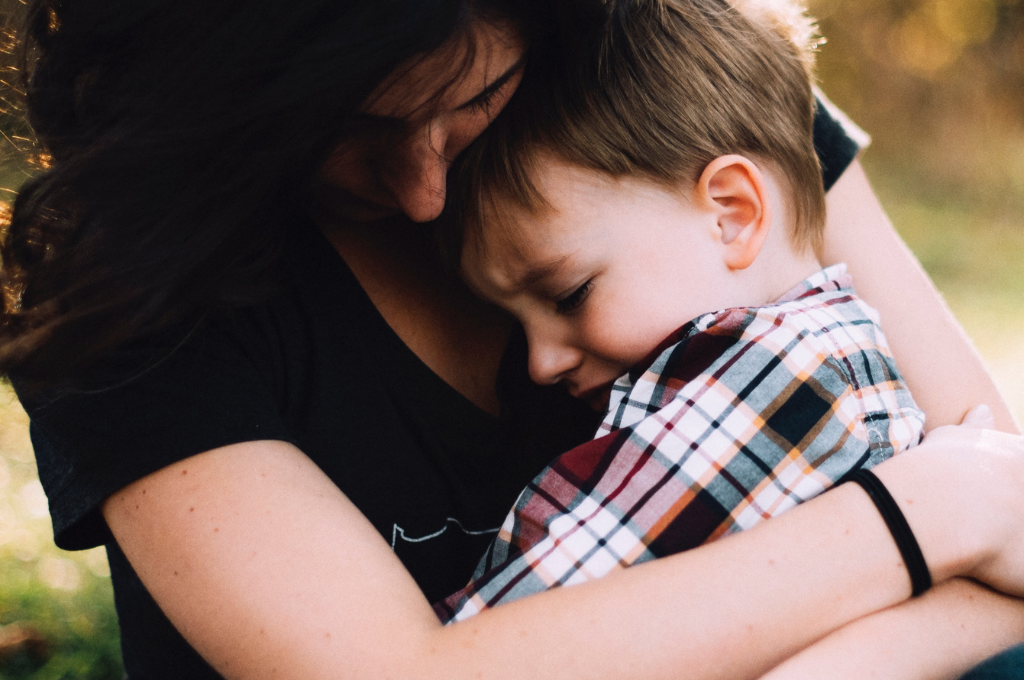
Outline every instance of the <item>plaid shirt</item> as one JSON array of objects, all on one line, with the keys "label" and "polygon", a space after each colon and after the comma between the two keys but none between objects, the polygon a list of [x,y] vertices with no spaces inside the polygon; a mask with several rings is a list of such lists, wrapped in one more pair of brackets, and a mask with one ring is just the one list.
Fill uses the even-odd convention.
[{"label": "plaid shirt", "polygon": [[594,439],[560,456],[525,488],[467,587],[434,607],[445,622],[465,619],[484,609],[555,587],[599,578],[612,570],[681,551],[755,525],[825,491],[857,468],[872,466],[921,441],[924,420],[896,369],[875,311],[855,295],[843,264],[816,273],[773,304],[751,308],[735,308],[704,315],[678,329],[637,368],[615,382],[606,417]]}]

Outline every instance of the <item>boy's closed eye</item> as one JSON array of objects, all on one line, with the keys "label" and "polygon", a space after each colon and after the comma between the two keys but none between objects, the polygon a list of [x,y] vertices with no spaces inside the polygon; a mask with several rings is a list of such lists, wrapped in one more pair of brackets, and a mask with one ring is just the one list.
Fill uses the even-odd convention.
[{"label": "boy's closed eye", "polygon": [[571,313],[579,308],[587,298],[593,289],[594,283],[593,278],[588,280],[557,301],[556,306],[558,314],[567,314]]}]

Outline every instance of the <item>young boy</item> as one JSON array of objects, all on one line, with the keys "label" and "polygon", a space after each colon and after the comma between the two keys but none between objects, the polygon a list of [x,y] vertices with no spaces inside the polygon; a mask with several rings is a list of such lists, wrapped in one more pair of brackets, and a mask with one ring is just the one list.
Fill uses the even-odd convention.
[{"label": "young boy", "polygon": [[679,551],[751,526],[820,493],[861,467],[871,466],[920,441],[924,420],[897,372],[874,311],[855,296],[843,264],[822,269],[819,259],[824,223],[824,189],[812,139],[813,97],[808,50],[795,43],[793,15],[739,10],[721,0],[618,0],[566,54],[564,73],[533,74],[510,107],[453,171],[453,204],[462,208],[449,222],[463,277],[476,292],[514,314],[527,332],[531,378],[541,383],[562,383],[575,395],[608,412],[594,440],[560,456],[526,488],[469,585],[436,607],[440,617],[451,621],[544,589],[600,577],[611,570]]}]

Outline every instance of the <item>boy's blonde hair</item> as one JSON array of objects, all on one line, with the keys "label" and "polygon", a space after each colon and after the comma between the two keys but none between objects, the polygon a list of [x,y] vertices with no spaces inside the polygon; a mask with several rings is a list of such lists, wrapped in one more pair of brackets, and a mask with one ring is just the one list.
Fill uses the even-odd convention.
[{"label": "boy's blonde hair", "polygon": [[549,206],[533,180],[537,159],[545,153],[577,166],[614,177],[635,176],[672,189],[695,181],[714,158],[737,152],[777,170],[795,219],[794,243],[820,252],[825,212],[824,188],[812,136],[815,101],[812,89],[813,23],[790,0],[617,0],[605,0],[597,17],[580,15],[577,26],[568,28],[556,58],[540,60],[545,69],[527,69],[519,92],[485,133],[467,149],[450,173],[447,251],[457,260],[464,234],[478,231],[485,219],[502,222],[503,208],[513,206],[535,212]]}]

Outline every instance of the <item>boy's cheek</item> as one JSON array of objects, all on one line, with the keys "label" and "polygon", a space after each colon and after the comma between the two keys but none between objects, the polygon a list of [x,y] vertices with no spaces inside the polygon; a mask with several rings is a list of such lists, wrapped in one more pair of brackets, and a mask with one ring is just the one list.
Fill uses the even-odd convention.
[{"label": "boy's cheek", "polygon": [[602,381],[612,381],[624,374],[646,357],[649,352],[657,343],[649,344],[640,334],[631,332],[628,326],[617,324],[613,327],[607,327],[601,332],[592,334],[589,351],[596,364],[595,368],[601,375]]}]

